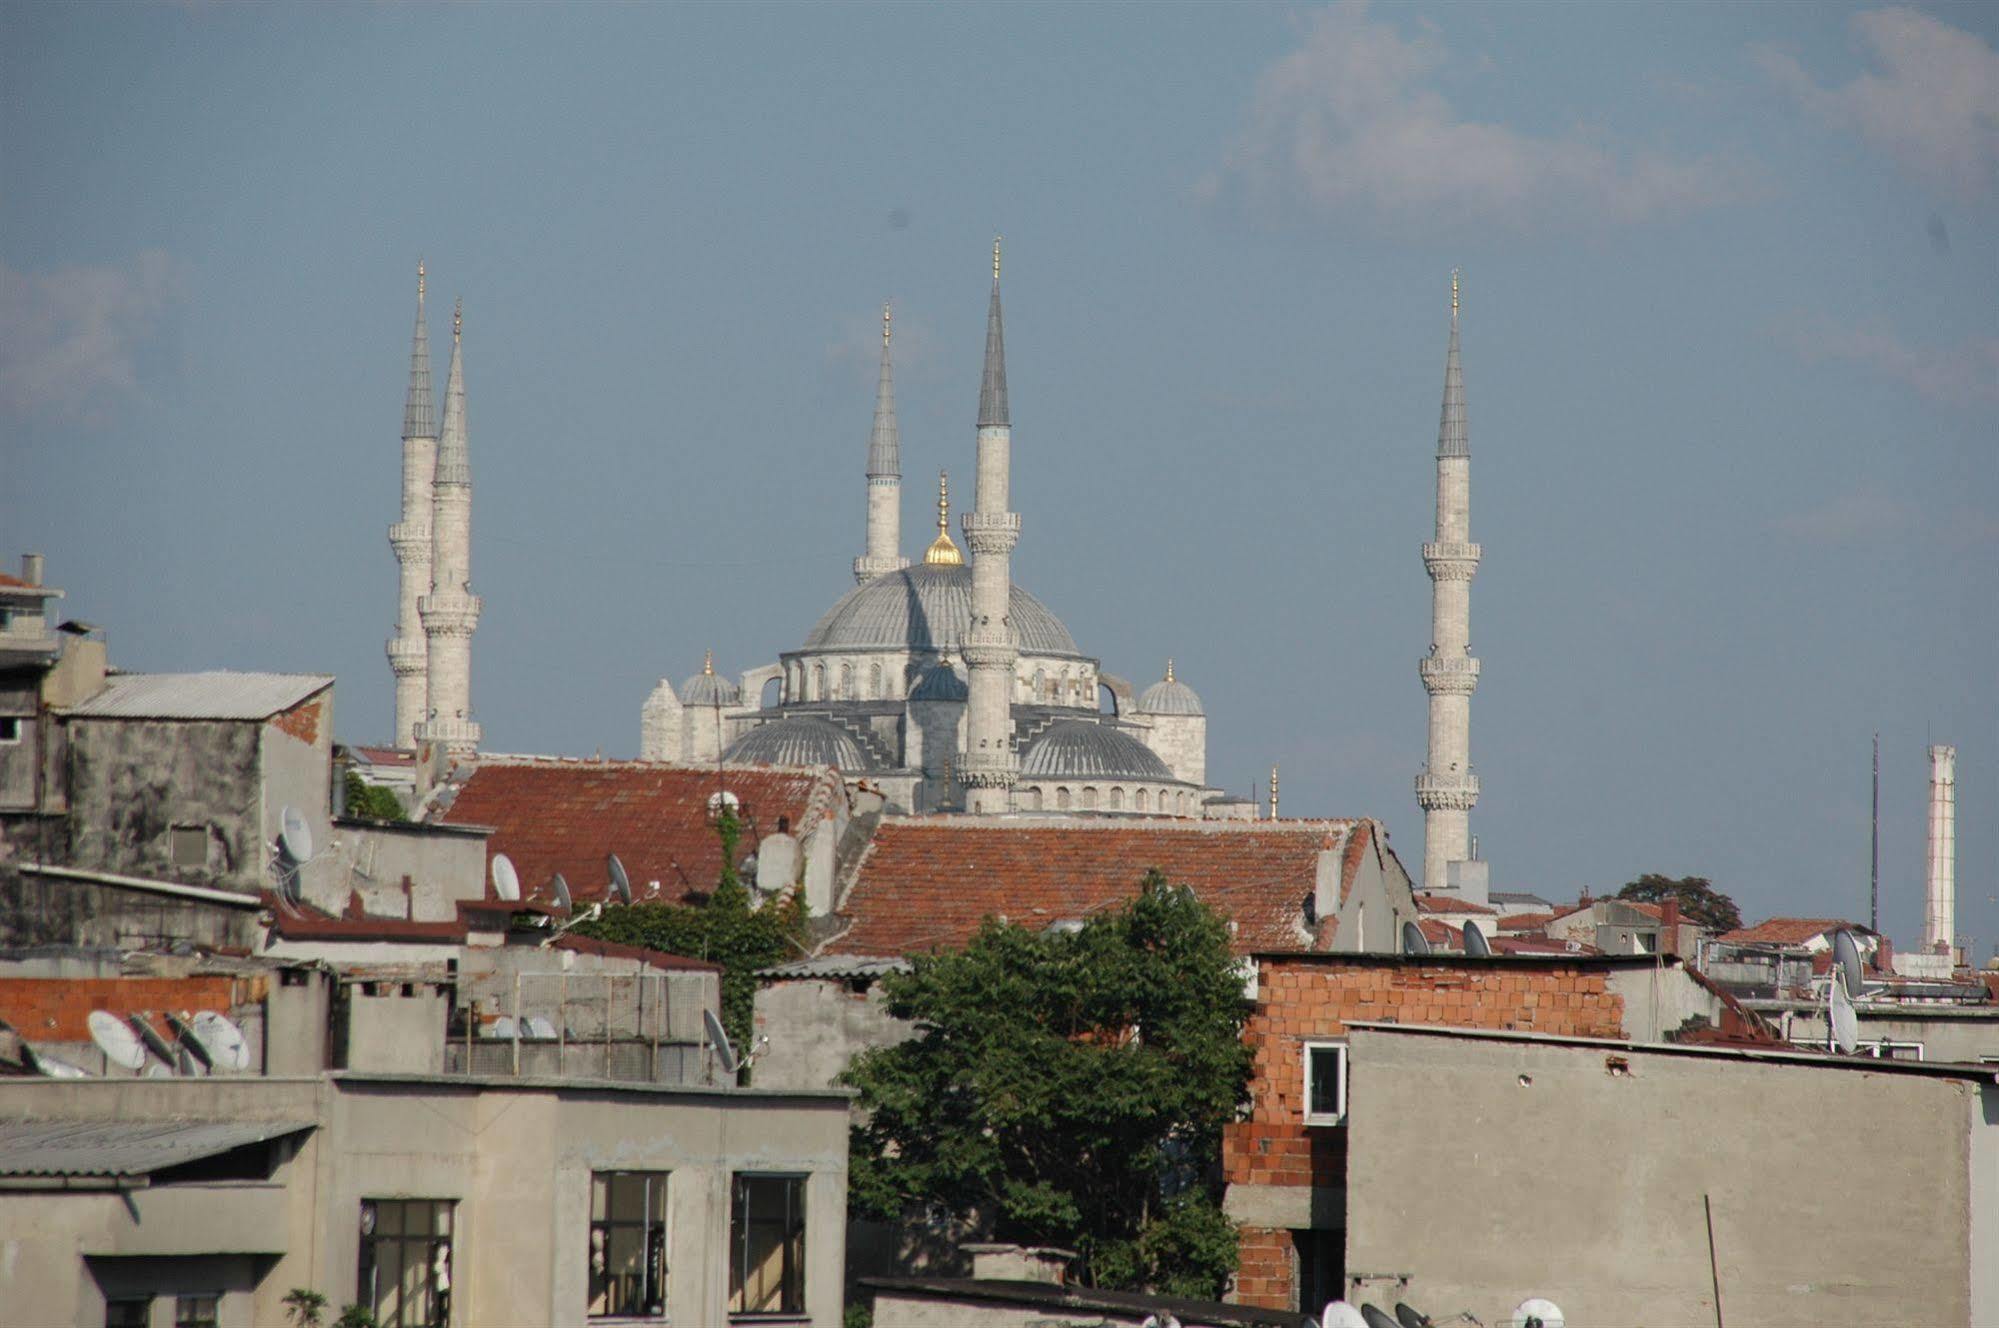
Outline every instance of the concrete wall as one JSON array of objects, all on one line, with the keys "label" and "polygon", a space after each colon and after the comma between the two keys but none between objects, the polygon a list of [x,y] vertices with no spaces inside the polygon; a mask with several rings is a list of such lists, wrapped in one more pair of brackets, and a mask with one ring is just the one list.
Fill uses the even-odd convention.
[{"label": "concrete wall", "polygon": [[[437,823],[394,824],[342,819],[331,826],[340,875],[362,898],[364,910],[374,915],[404,917],[419,921],[448,921],[456,918],[455,902],[484,898],[487,880],[486,833]],[[330,912],[344,912],[344,900]]]},{"label": "concrete wall", "polygon": [[[1392,1296],[1433,1314],[1468,1312],[1496,1324],[1526,1295],[1552,1298],[1575,1324],[1692,1324],[1717,1322],[1707,1231],[1710,1204],[1725,1321],[1748,1324],[1866,1323],[1965,1324],[1970,1320],[1969,1127],[1979,1097],[1975,1084],[1935,1078],[1722,1057],[1395,1032],[1353,1031],[1346,1269],[1409,1278]],[[1448,1192],[1411,1178],[1439,1176],[1448,1164]]]},{"label": "concrete wall", "polygon": [[[1857,1010],[1861,1047],[1884,1040],[1921,1043],[1926,1061],[1973,1063],[1999,1056],[1999,1007],[1906,1007],[1901,1009],[1867,1004]],[[1829,1045],[1823,1004],[1801,1004],[1787,1011],[1761,1010],[1773,1023],[1783,1023],[1791,1040],[1799,1045],[1822,1049]]]},{"label": "concrete wall", "polygon": [[[260,724],[245,722],[171,722],[144,720],[89,719],[70,721],[71,863],[78,867],[248,891],[268,888],[266,831],[259,775]],[[207,860],[202,867],[175,867],[170,856],[170,829],[177,825],[206,827],[210,836]]]},{"label": "concrete wall", "polygon": [[255,907],[230,907],[162,895],[145,890],[32,874],[0,862],[0,947],[66,946],[141,949],[160,947],[171,941],[184,940],[205,947],[246,949],[255,946],[260,931]]},{"label": "concrete wall", "polygon": [[1418,918],[1411,880],[1397,858],[1382,843],[1385,832],[1377,823],[1367,822],[1350,833],[1367,834],[1367,840],[1355,850],[1359,855],[1352,883],[1342,899],[1338,892],[1345,875],[1340,851],[1323,852],[1314,893],[1315,910],[1319,917],[1337,916],[1331,947],[1335,952],[1391,954],[1401,951],[1401,923]]},{"label": "concrete wall", "polygon": [[768,1048],[755,1064],[755,1082],[758,1087],[780,1089],[828,1089],[859,1053],[873,1047],[896,1045],[915,1036],[914,1026],[889,1016],[879,981],[868,980],[862,990],[854,991],[847,979],[787,978],[764,980],[756,994],[754,1024],[756,1035],[770,1039]]}]

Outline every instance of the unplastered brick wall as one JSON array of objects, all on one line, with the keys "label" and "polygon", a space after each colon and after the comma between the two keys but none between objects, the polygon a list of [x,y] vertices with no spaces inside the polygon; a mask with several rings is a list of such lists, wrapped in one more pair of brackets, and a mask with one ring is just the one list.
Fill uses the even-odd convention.
[{"label": "unplastered brick wall", "polygon": [[0,978],[0,1015],[29,1042],[89,1042],[91,1037],[88,1022],[89,1013],[101,1009],[120,1016],[132,1013],[216,1011],[225,1013],[261,998],[264,980],[215,975],[178,978]]},{"label": "unplastered brick wall", "polygon": [[1295,1248],[1289,1230],[1245,1226],[1239,1230],[1239,1264],[1233,1299],[1240,1303],[1268,1308],[1290,1308],[1294,1301],[1297,1272]]}]

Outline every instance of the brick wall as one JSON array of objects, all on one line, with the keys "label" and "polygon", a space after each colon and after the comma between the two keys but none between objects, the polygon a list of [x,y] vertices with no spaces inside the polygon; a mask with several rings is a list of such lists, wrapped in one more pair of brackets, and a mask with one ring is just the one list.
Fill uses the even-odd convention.
[{"label": "brick wall", "polygon": [[180,978],[0,979],[0,1018],[5,1018],[21,1036],[34,1043],[90,1042],[88,1015],[96,1009],[119,1014],[173,1011],[179,1013],[208,1009],[224,1013],[262,998],[265,979],[202,976]]},{"label": "brick wall", "polygon": [[1289,1308],[1295,1300],[1296,1262],[1293,1242],[1289,1230],[1244,1226],[1239,1233],[1239,1266],[1233,1299],[1240,1303],[1272,1308]]}]

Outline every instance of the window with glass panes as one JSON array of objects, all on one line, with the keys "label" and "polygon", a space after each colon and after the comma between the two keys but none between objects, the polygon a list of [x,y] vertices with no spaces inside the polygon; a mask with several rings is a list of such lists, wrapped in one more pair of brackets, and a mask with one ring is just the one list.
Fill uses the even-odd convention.
[{"label": "window with glass panes", "polygon": [[174,1323],[174,1328],[219,1328],[219,1294],[177,1295]]},{"label": "window with glass panes", "polygon": [[361,1234],[357,1292],[359,1303],[370,1310],[379,1328],[444,1328],[450,1322],[451,1267],[454,1200],[368,1199],[362,1201],[360,1219]]},{"label": "window with glass panes", "polygon": [[106,1328],[150,1328],[152,1301],[150,1297],[127,1297],[108,1300],[106,1304],[105,1323]]},{"label": "window with glass panes", "polygon": [[589,1232],[588,1314],[593,1317],[661,1317],[666,1313],[666,1224],[665,1209],[668,1172],[597,1172],[591,1176],[591,1210]]},{"label": "window with glass panes", "polygon": [[733,1316],[804,1314],[806,1177],[802,1176],[737,1174],[732,1185],[730,1311]]}]

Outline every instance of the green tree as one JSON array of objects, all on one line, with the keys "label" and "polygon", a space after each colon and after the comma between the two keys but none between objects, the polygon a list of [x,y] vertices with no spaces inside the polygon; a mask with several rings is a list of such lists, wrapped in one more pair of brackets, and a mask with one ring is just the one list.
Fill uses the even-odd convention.
[{"label": "green tree", "polygon": [[1086,1285],[1208,1297],[1220,1295],[1236,1263],[1236,1230],[1221,1210],[1218,1178],[1221,1132],[1246,1102],[1251,1055],[1240,1038],[1247,1008],[1224,921],[1185,890],[1152,871],[1131,903],[1091,919],[1078,932],[1034,931],[988,919],[964,952],[917,956],[912,971],[883,979],[889,1011],[921,1030],[912,1041],[863,1053],[846,1072],[866,1115],[854,1132],[849,1193],[861,1213],[892,1220],[926,1203],[988,1226],[995,1238],[1076,1249]]},{"label": "green tree", "polygon": [[1699,877],[1670,878],[1659,874],[1647,873],[1618,890],[1617,898],[1636,902],[1653,903],[1678,902],[1681,914],[1687,921],[1716,932],[1733,930],[1742,926],[1740,911],[1730,896],[1715,889],[1707,878]]},{"label": "green tree", "polygon": [[287,1321],[299,1328],[318,1328],[329,1299],[323,1294],[308,1288],[293,1288],[282,1299]]},{"label": "green tree", "polygon": [[349,769],[345,774],[345,815],[349,817],[403,823],[408,818],[395,794],[387,788],[366,783],[355,771]]},{"label": "green tree", "polygon": [[755,908],[749,888],[741,880],[735,864],[743,826],[733,811],[725,810],[715,826],[722,845],[722,867],[718,884],[706,900],[693,905],[652,903],[608,907],[597,921],[577,925],[575,934],[718,963],[722,966],[722,1017],[725,1029],[739,1048],[748,1049],[758,971],[803,953],[807,915],[800,889]]}]

